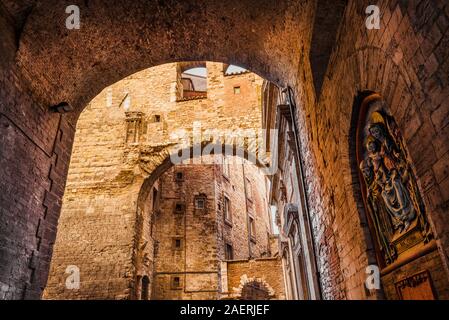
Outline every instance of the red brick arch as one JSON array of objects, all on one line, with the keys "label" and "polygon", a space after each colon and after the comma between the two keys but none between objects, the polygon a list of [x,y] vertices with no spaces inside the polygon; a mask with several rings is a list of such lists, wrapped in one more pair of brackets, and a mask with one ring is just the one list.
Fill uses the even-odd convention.
[{"label": "red brick arch", "polygon": [[[103,0],[77,1],[22,1],[4,0],[0,7],[1,45],[0,82],[0,204],[2,211],[0,241],[8,245],[2,249],[0,277],[0,299],[39,298],[46,282],[56,232],[77,118],[87,103],[105,87],[137,71],[167,62],[209,60],[242,66],[279,85],[292,87],[298,104],[298,125],[315,240],[328,254],[319,256],[324,298],[367,298],[363,283],[366,264],[370,262],[366,237],[352,184],[349,135],[353,99],[356,91],[371,90],[381,93],[392,106],[391,110],[404,134],[436,233],[440,255],[447,258],[449,249],[447,176],[448,142],[447,107],[443,103],[448,97],[447,58],[448,29],[444,25],[448,5],[431,1],[412,2],[379,1],[384,20],[381,31],[367,31],[364,24],[366,1],[347,1],[342,25],[338,29],[339,19],[317,11],[332,5],[337,1],[285,0],[281,1],[259,0],[219,1],[211,0],[109,1]],[[81,11],[81,30],[65,29],[66,5],[78,4]],[[66,102],[75,112],[59,114],[50,111],[50,107]],[[315,80],[317,67],[324,82]],[[337,46],[333,45],[338,30]],[[316,97],[315,89],[322,94]]]},{"label": "red brick arch", "polygon": [[[1,5],[2,43],[1,81],[0,108],[2,161],[11,163],[12,169],[2,165],[1,190],[7,190],[0,206],[5,210],[5,219],[15,219],[18,223],[8,224],[7,231],[0,236],[9,244],[5,264],[0,274],[3,283],[2,296],[8,298],[39,298],[46,283],[55,238],[77,119],[84,107],[104,88],[138,71],[168,62],[185,61],[219,61],[244,67],[275,83],[295,86],[299,83],[298,70],[304,68],[300,56],[307,51],[315,1],[304,0],[275,2],[266,0],[222,1],[172,1],[104,1],[60,1],[56,0],[15,2],[7,0]],[[64,11],[68,5],[78,5],[81,13],[81,29],[69,31],[64,24],[68,14]],[[65,103],[72,112],[61,114],[52,112],[50,107]]]},{"label": "red brick arch", "polygon": [[[24,69],[32,87],[46,105],[56,105],[62,102],[67,102],[79,111],[105,87],[138,71],[167,62],[208,60],[235,63],[255,72],[267,79],[279,83],[285,83],[294,77],[299,66],[298,53],[304,46],[307,35],[300,31],[310,8],[306,1],[283,1],[279,2],[246,0],[242,1],[145,1],[141,0],[129,2],[119,1],[53,1],[40,2],[33,8],[25,23],[21,36],[16,61]],[[81,15],[81,26],[79,30],[69,30],[65,27],[66,7],[70,4],[78,4]],[[288,38],[292,49],[282,45]],[[271,27],[265,27],[268,22]]]}]

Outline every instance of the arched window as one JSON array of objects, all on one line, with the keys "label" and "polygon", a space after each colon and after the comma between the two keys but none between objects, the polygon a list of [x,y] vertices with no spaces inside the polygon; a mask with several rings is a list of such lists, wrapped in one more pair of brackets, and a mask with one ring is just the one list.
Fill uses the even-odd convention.
[{"label": "arched window", "polygon": [[243,286],[241,295],[240,300],[269,300],[270,298],[269,292],[265,285],[261,282],[257,281],[252,281],[247,283]]},{"label": "arched window", "polygon": [[207,71],[205,63],[195,63],[191,64],[188,64],[182,67],[180,71],[180,86],[182,87],[181,94],[182,92],[181,100],[196,99],[205,98],[207,94]]}]

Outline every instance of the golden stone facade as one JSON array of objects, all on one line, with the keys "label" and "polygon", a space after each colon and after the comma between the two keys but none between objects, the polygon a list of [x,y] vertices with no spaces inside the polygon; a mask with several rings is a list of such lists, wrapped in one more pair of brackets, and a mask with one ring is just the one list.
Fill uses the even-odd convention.
[{"label": "golden stone facade", "polygon": [[[56,241],[49,281],[44,295],[45,299],[88,299],[97,298],[112,299],[147,298],[160,299],[218,299],[229,295],[221,277],[221,263],[227,260],[248,260],[272,257],[271,214],[267,199],[266,178],[259,163],[253,164],[236,156],[207,155],[196,157],[196,150],[179,144],[180,134],[186,134],[193,147],[222,138],[223,146],[237,146],[240,140],[242,148],[253,144],[238,138],[238,134],[245,135],[247,130],[258,134],[261,126],[261,78],[245,70],[235,74],[226,74],[227,65],[208,62],[169,64],[141,71],[107,88],[91,102],[78,121],[77,131],[60,221],[59,235]],[[199,66],[207,67],[207,91],[189,91],[185,97],[184,70]],[[81,283],[79,290],[66,289],[67,266],[79,267]],[[180,150],[193,152],[181,163],[174,164],[172,156]],[[271,271],[277,274],[277,297],[282,297],[282,270],[278,268]],[[198,196],[203,202],[204,209],[195,208]],[[232,257],[226,257],[226,250],[230,245],[233,252]],[[148,282],[146,292],[142,293],[142,279]],[[232,219],[225,219],[224,208],[232,214]],[[195,130],[200,130],[200,142],[196,143]],[[259,277],[264,275],[252,272],[246,276]],[[253,226],[256,233],[250,236],[249,231]]]}]

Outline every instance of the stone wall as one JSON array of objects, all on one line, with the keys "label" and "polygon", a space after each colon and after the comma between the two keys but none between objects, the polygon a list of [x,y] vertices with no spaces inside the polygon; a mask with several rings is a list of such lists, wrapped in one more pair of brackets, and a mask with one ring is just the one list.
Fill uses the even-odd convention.
[{"label": "stone wall", "polygon": [[39,299],[48,277],[49,260],[52,254],[53,246],[68,167],[73,139],[75,118],[73,115],[65,116],[49,112],[39,100],[34,99],[30,89],[24,80],[23,70],[16,65],[14,59],[17,48],[17,31],[14,19],[0,3],[0,27],[2,31],[0,35],[0,188],[0,299]]},{"label": "stone wall", "polygon": [[280,258],[266,258],[262,259],[233,261],[227,262],[227,274],[226,272],[228,292],[223,294],[222,299],[240,299],[241,297],[243,287],[247,284],[255,281],[263,284],[269,294],[269,299],[281,300],[285,299],[284,282],[282,271],[282,264]]},{"label": "stone wall", "polygon": [[[367,1],[349,0],[321,91],[316,93],[313,86],[313,71],[320,67],[309,63],[315,57],[308,55],[317,1],[278,1],[259,6],[259,1],[247,0],[222,2],[206,1],[206,5],[193,1],[172,2],[118,1],[98,2],[81,8],[86,13],[82,32],[68,32],[64,25],[65,2],[41,1],[34,7],[34,1],[19,2],[6,0],[1,5],[0,86],[1,137],[0,152],[0,205],[1,209],[0,260],[1,297],[10,299],[39,298],[46,281],[63,193],[76,120],[87,103],[108,85],[137,71],[169,61],[204,59],[236,63],[247,67],[279,85],[290,85],[294,90],[298,108],[298,123],[310,211],[312,216],[324,299],[377,298],[364,290],[365,266],[375,262],[352,158],[354,142],[350,138],[353,101],[358,91],[371,90],[381,93],[386,100],[403,133],[437,240],[439,254],[447,271],[448,230],[447,226],[449,129],[445,104],[448,93],[447,74],[448,5],[443,1],[378,1],[382,14],[380,30],[366,30],[365,24]],[[74,112],[62,115],[51,112],[49,107],[65,101],[75,108]],[[133,175],[134,166],[117,177],[119,181]],[[319,34],[327,25],[323,24],[316,29]],[[129,158],[139,153],[128,152]]]},{"label": "stone wall", "polygon": [[[95,98],[81,115],[78,123],[58,234],[45,298],[95,298],[112,299],[135,298],[138,293],[136,266],[138,252],[136,234],[141,234],[141,217],[136,215],[137,205],[144,204],[139,198],[144,180],[163,165],[173,150],[179,150],[180,134],[187,132],[187,145],[191,145],[193,130],[201,130],[200,145],[203,139],[209,142],[208,130],[223,136],[246,129],[257,130],[260,126],[260,103],[258,95],[261,78],[249,72],[225,77],[223,63],[207,63],[208,94],[206,99],[178,100],[178,75],[180,68],[178,64],[168,64],[142,71],[125,79],[106,89]],[[66,267],[73,264],[79,268],[82,286],[78,291],[65,289]],[[234,98],[234,86],[237,82],[241,89],[239,96]]]},{"label": "stone wall", "polygon": [[[355,161],[355,140],[352,135],[354,98],[362,91],[371,90],[380,93],[385,100],[405,139],[413,167],[437,241],[440,259],[434,260],[438,269],[447,271],[448,241],[447,216],[449,196],[446,191],[448,178],[447,161],[449,127],[447,123],[448,109],[444,102],[449,93],[447,78],[448,5],[443,2],[429,1],[379,1],[381,16],[381,29],[368,30],[365,26],[365,9],[370,3],[366,1],[349,1],[319,99],[314,102],[306,82],[298,94],[299,104],[306,107],[298,112],[310,209],[312,214],[317,253],[320,258],[319,268],[324,299],[344,298],[353,299],[375,298],[379,293],[366,291],[364,287],[366,276],[365,269],[367,265],[376,263],[363,206]],[[431,276],[435,282],[447,282],[447,273],[438,272]],[[447,298],[445,291],[439,291],[438,298]],[[386,298],[395,298],[389,295],[392,289],[386,288]],[[310,76],[306,67],[305,76]]]},{"label": "stone wall", "polygon": [[[249,257],[249,245],[253,257],[269,256],[268,239],[271,234],[271,223],[266,199],[265,176],[254,166],[233,157],[228,157],[224,165],[229,165],[229,176],[224,176],[222,160],[221,156],[200,158],[204,164],[189,163],[174,166],[164,173],[157,182],[160,194],[153,220],[153,235],[147,246],[155,242],[155,253],[152,259],[154,274],[152,299],[160,300],[171,299],[217,299],[222,290],[220,262],[226,259],[225,251],[226,245],[232,245],[233,255],[230,259],[243,259]],[[252,214],[255,219],[256,234],[254,242],[249,239],[245,193],[243,178],[255,186],[251,204],[254,208]],[[232,221],[224,222],[224,195],[229,199]],[[205,209],[196,209],[195,200],[199,197],[206,200]],[[173,287],[174,276],[180,279],[180,287]],[[183,211],[175,214],[176,204],[182,204]],[[180,181],[175,176],[181,172],[184,178]],[[175,240],[180,240],[180,245],[177,249]],[[272,272],[282,272],[273,268]],[[241,169],[245,165],[245,172]]]},{"label": "stone wall", "polygon": [[[158,207],[154,218],[153,237],[157,248],[154,257],[154,290],[152,298],[157,300],[178,299],[214,299],[218,291],[218,277],[217,248],[219,244],[217,240],[217,218],[215,196],[215,165],[176,165],[163,174],[159,181],[160,187],[160,195]],[[205,203],[205,209],[201,210],[195,208],[195,197],[200,196],[204,197]],[[180,281],[179,287],[173,288],[173,277],[178,277]],[[181,171],[184,176],[183,181],[177,181],[175,175]],[[182,212],[176,213],[176,204],[182,204]],[[174,239],[180,239],[180,248],[175,247]]]}]

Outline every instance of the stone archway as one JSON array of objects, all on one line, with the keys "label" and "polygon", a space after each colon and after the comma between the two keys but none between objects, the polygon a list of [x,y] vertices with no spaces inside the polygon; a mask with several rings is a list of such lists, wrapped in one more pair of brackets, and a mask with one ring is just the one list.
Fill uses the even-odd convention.
[{"label": "stone archway", "polygon": [[[65,2],[52,0],[34,5],[23,30],[16,60],[23,69],[35,92],[39,92],[47,105],[55,105],[66,101],[76,110],[80,110],[103,88],[139,70],[167,62],[197,60],[221,61],[229,63],[236,63],[259,74],[270,81],[286,83],[287,78],[294,79],[300,62],[296,55],[307,46],[307,35],[301,31],[311,19],[312,1],[261,2],[252,0],[222,3],[214,1],[168,1],[156,2],[140,1],[126,2],[94,1],[87,3],[80,1]],[[65,21],[68,15],[65,11],[69,4],[79,6],[81,26],[79,30],[66,30]],[[285,48],[281,39],[289,39],[295,49]],[[271,27],[261,29],[269,20]],[[44,92],[53,92],[50,97]],[[52,64],[56,60],[58,65]]]},{"label": "stone archway", "polygon": [[269,300],[270,296],[269,292],[263,283],[256,281],[252,281],[245,284],[242,289],[240,300]]},{"label": "stone archway", "polygon": [[[18,222],[7,226],[7,235],[3,240],[8,243],[5,267],[0,275],[4,280],[2,295],[8,298],[39,298],[45,285],[55,238],[77,119],[87,103],[105,87],[137,71],[167,62],[207,60],[220,61],[245,67],[276,83],[291,85],[297,94],[307,92],[299,75],[309,73],[308,53],[314,15],[315,1],[302,0],[277,2],[248,0],[242,1],[132,1],[27,1],[21,2],[4,0],[0,7],[0,22],[2,26],[1,71],[2,90],[0,96],[2,151],[3,160],[1,189],[7,191],[1,205],[5,210],[5,218]],[[67,5],[78,5],[81,13],[81,29],[69,30],[65,27]],[[326,28],[336,33],[337,18],[335,24]],[[54,113],[53,106],[59,106],[62,114]],[[16,173],[15,177],[9,174],[10,169]],[[27,225],[26,231],[17,225]],[[332,44],[325,50],[330,53]]]},{"label": "stone archway", "polygon": [[[240,65],[278,84],[292,86],[298,105],[298,128],[305,165],[311,211],[314,215],[314,236],[318,246],[324,253],[320,258],[320,273],[326,286],[323,290],[325,298],[368,298],[363,283],[366,265],[372,263],[371,246],[367,243],[353,190],[349,138],[351,108],[355,91],[368,89],[381,93],[392,106],[392,113],[407,138],[412,158],[417,164],[417,176],[437,235],[440,254],[447,262],[449,238],[446,215],[448,203],[447,183],[448,135],[446,99],[449,85],[446,80],[447,41],[448,31],[437,17],[447,15],[439,4],[428,1],[413,3],[379,1],[386,20],[381,31],[367,30],[364,24],[366,1],[339,1],[344,17],[340,28],[338,14],[329,18],[325,11],[315,12],[337,1],[284,0],[279,2],[250,0],[236,1],[136,1],[124,3],[119,1],[19,1],[3,0],[0,6],[1,43],[0,80],[0,157],[2,225],[1,242],[6,244],[2,249],[1,296],[8,299],[39,298],[46,282],[55,238],[77,119],[85,105],[106,86],[137,71],[166,62],[210,60]],[[65,7],[77,3],[81,11],[81,30],[65,29]],[[316,81],[317,61],[326,66],[329,59],[332,63],[327,67],[325,81]],[[64,114],[54,113],[50,108],[65,102]],[[318,69],[318,76],[326,70],[321,65]],[[337,45],[332,49],[338,31]]]},{"label": "stone archway", "polygon": [[[170,210],[167,210],[167,203],[173,202],[173,199],[178,199],[178,203],[182,203],[181,216],[185,215],[192,210],[192,204],[186,200],[187,196],[185,191],[182,186],[189,186],[188,190],[195,190],[199,187],[191,177],[187,181],[192,182],[191,187],[183,178],[189,174],[192,176],[192,172],[198,172],[194,168],[197,164],[197,169],[202,170],[214,170],[214,172],[222,172],[219,176],[224,174],[221,169],[212,168],[215,167],[225,165],[223,157],[227,157],[228,161],[235,167],[249,166],[254,168],[263,177],[265,165],[257,160],[254,164],[246,159],[249,151],[233,153],[225,153],[226,149],[230,150],[229,145],[222,145],[220,149],[216,148],[216,152],[195,156],[193,152],[181,163],[175,163],[171,160],[170,155],[155,169],[145,179],[141,184],[140,191],[138,195],[136,209],[135,235],[133,245],[133,255],[127,258],[133,262],[133,272],[137,274],[144,272],[153,273],[155,277],[159,276],[156,271],[155,267],[144,263],[149,256],[155,265],[158,260],[162,249],[160,249],[161,239],[157,235],[149,237],[149,234],[153,235],[153,227],[157,230],[170,220],[173,215]],[[200,197],[208,201],[208,209],[216,214],[208,218],[214,221],[213,225],[221,225],[225,223],[221,218],[216,219],[223,216],[224,208],[220,201],[224,195],[222,188],[218,186],[219,191],[213,190],[207,193],[197,192],[194,193],[195,198]],[[201,220],[205,229],[198,227],[201,231],[201,238],[205,235],[204,230],[211,226],[208,220]],[[154,280],[158,287],[154,294],[162,294],[160,286],[164,283],[163,282]],[[136,276],[129,278],[130,287],[135,288],[135,282]],[[177,180],[174,169],[176,169],[183,173],[183,177]],[[211,182],[219,184],[223,183],[220,179],[228,181],[227,178],[219,178]],[[134,292],[131,290],[129,298],[134,299]],[[188,259],[196,259],[195,255],[191,254]],[[235,221],[238,220],[236,215],[238,211],[236,210],[234,214]],[[195,213],[189,217],[193,218],[199,214]],[[203,257],[197,260],[209,261]],[[184,237],[182,243],[188,243]],[[173,185],[169,183],[174,180]],[[149,225],[151,231],[148,232]],[[164,231],[167,232],[166,225]],[[214,232],[224,232],[222,230]],[[201,247],[197,243],[196,247]],[[189,191],[187,194],[192,195]],[[197,162],[194,160],[202,160]],[[218,252],[216,256],[220,256]],[[188,150],[193,150],[193,147]],[[182,188],[183,192],[179,191]],[[235,191],[235,184],[233,188]],[[240,251],[244,249],[239,248]]]},{"label": "stone archway", "polygon": [[[51,267],[51,274],[44,294],[44,298],[85,299],[95,297],[107,299],[139,297],[139,292],[126,292],[130,282],[136,289],[140,284],[133,279],[146,272],[136,272],[142,265],[147,266],[149,245],[139,241],[139,235],[146,232],[142,228],[148,212],[148,193],[152,193],[152,183],[165,171],[172,166],[191,159],[193,163],[202,156],[223,154],[240,157],[261,168],[268,174],[271,169],[265,149],[256,92],[263,80],[254,74],[249,73],[238,76],[238,82],[246,88],[239,105],[240,111],[230,105],[221,86],[230,87],[234,78],[225,78],[221,63],[203,62],[208,68],[208,76],[211,86],[206,97],[191,100],[177,99],[174,88],[177,83],[179,63],[166,64],[139,72],[107,88],[90,102],[78,121],[74,152],[62,209],[60,225]],[[80,268],[85,284],[77,291],[66,290],[59,277],[64,274],[64,266],[68,260]],[[97,290],[95,283],[113,285],[116,290]],[[109,256],[114,256],[114,264],[108,262]],[[123,97],[130,97],[127,107]],[[194,117],[207,112],[207,117]]]},{"label": "stone archway", "polygon": [[276,294],[274,289],[263,279],[255,277],[249,277],[246,275],[242,275],[240,279],[240,284],[238,288],[233,288],[234,293],[232,295],[235,299],[244,300],[269,300],[274,298]]}]

